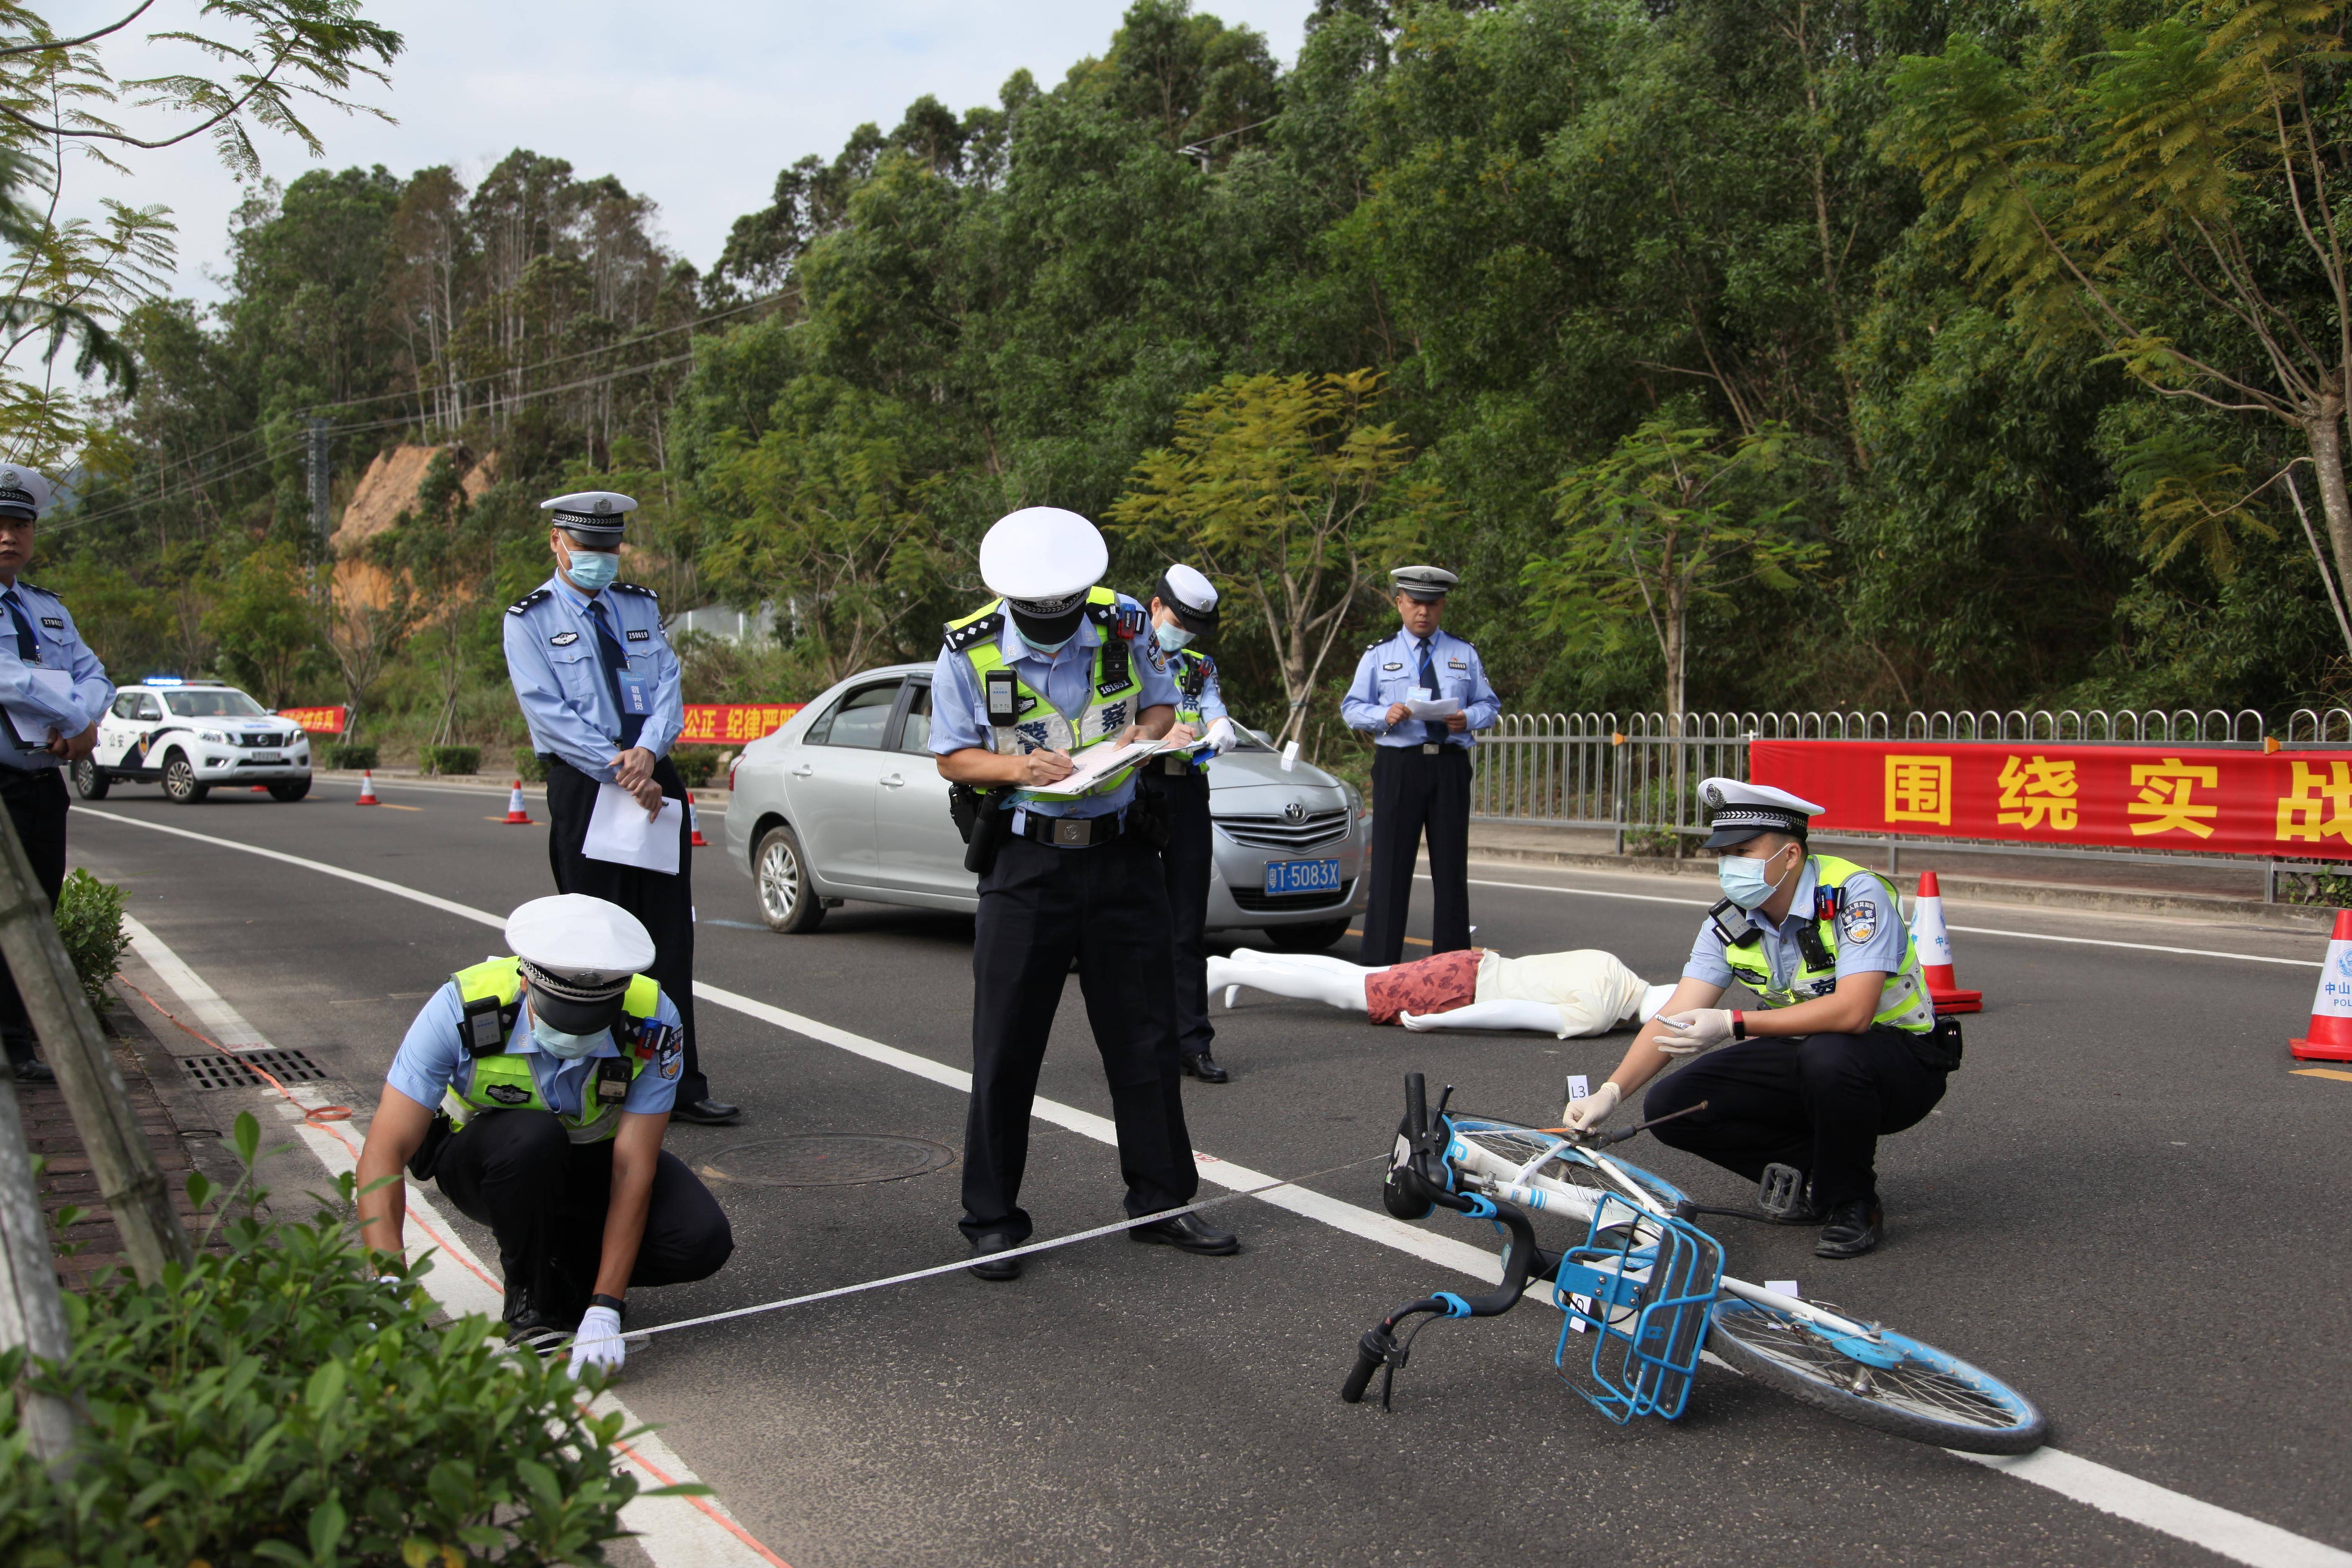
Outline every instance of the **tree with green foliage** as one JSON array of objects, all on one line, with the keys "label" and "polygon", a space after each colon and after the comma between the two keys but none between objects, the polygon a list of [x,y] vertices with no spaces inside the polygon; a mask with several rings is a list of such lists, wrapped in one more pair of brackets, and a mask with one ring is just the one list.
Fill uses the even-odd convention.
[{"label": "tree with green foliage", "polygon": [[221,595],[204,614],[204,630],[220,647],[220,662],[237,681],[257,690],[263,704],[274,709],[292,703],[299,678],[317,656],[318,637],[310,576],[289,542],[266,542],[249,551],[226,577]]}]

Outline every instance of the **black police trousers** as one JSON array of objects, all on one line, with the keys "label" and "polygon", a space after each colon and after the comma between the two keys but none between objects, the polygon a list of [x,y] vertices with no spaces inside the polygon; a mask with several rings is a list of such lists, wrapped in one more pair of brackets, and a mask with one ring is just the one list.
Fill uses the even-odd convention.
[{"label": "black police trousers", "polygon": [[1187,766],[1181,775],[1164,773],[1151,781],[1166,802],[1170,839],[1160,853],[1164,889],[1170,912],[1174,959],[1173,985],[1178,1050],[1181,1057],[1196,1057],[1211,1051],[1214,1034],[1208,1016],[1205,970],[1205,921],[1213,853],[1209,781],[1197,768]]},{"label": "black police trousers", "polygon": [[1360,963],[1375,966],[1394,964],[1401,960],[1421,839],[1426,830],[1433,897],[1432,953],[1466,949],[1470,944],[1466,871],[1471,774],[1470,754],[1463,746],[1444,745],[1433,756],[1416,746],[1376,748],[1372,773],[1373,812],[1370,862],[1370,889]]},{"label": "black police trousers", "polygon": [[[710,1099],[709,1086],[698,1064],[693,990],[694,930],[691,879],[690,827],[681,821],[678,874],[672,876],[588,858],[581,853],[601,782],[557,757],[547,757],[546,805],[550,820],[549,856],[557,892],[597,897],[624,908],[644,923],[656,946],[656,958],[648,973],[677,1008],[681,1021],[685,1056],[677,1097],[681,1105]],[[657,762],[652,774],[667,796],[683,800],[686,788],[668,758]]]},{"label": "black police trousers", "polygon": [[[30,772],[0,768],[0,796],[32,868],[35,878],[53,911],[66,872],[68,795],[60,769],[47,768]],[[33,1059],[34,1034],[23,1000],[4,962],[0,960],[0,1037],[11,1063]]]},{"label": "black police trousers", "polygon": [[1171,942],[1160,857],[1131,834],[1095,847],[1065,848],[1009,837],[980,887],[974,941],[973,1086],[968,1111],[961,1227],[969,1239],[997,1234],[1018,1243],[1033,1231],[1029,1215],[1018,1205],[1038,1076],[1066,979],[1075,957],[1087,1015],[1109,1087],[1129,1215],[1142,1215],[1189,1203],[1199,1182],[1183,1114],[1174,1024]]},{"label": "black police trousers", "polygon": [[[572,1143],[557,1115],[546,1110],[479,1111],[443,1146],[433,1174],[460,1212],[494,1231],[507,1289],[527,1287],[542,1311],[562,1318],[587,1307],[601,1263],[613,1166],[613,1142]],[[646,1288],[699,1280],[716,1273],[732,1253],[731,1227],[715,1199],[682,1160],[664,1150],[658,1157],[643,1237],[628,1284]]]},{"label": "black police trousers", "polygon": [[1765,1164],[1780,1163],[1810,1173],[1816,1205],[1825,1210],[1854,1198],[1876,1198],[1874,1160],[1876,1139],[1911,1128],[1943,1099],[1948,1072],[1941,1047],[1893,1028],[1874,1026],[1861,1033],[1739,1040],[1701,1057],[1656,1083],[1643,1099],[1643,1119],[1668,1116],[1705,1100],[1706,1108],[1650,1129],[1662,1142],[1698,1155],[1751,1181],[1760,1179]]}]

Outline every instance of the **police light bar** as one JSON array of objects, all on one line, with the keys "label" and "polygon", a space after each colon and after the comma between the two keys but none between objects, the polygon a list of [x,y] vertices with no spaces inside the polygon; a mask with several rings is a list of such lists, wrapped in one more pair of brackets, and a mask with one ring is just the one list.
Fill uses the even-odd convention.
[{"label": "police light bar", "polygon": [[139,684],[150,686],[167,687],[182,686],[185,683],[181,677],[164,675],[152,675],[142,678]]}]

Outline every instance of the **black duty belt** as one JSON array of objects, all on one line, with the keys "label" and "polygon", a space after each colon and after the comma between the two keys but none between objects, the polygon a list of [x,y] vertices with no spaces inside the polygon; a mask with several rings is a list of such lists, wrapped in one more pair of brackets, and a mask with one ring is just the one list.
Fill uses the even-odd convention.
[{"label": "black duty belt", "polygon": [[1086,847],[1106,844],[1124,836],[1123,812],[1082,818],[1045,816],[1022,811],[1016,815],[1013,835],[1058,847]]}]

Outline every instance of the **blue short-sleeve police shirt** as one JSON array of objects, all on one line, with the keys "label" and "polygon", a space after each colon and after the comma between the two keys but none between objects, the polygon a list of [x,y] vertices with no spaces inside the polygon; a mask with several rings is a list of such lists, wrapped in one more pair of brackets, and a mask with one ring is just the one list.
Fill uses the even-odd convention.
[{"label": "blue short-sleeve police shirt", "polygon": [[[448,982],[428,1000],[413,1021],[387,1074],[387,1085],[428,1110],[440,1108],[445,1090],[455,1085],[462,1094],[471,1082],[472,1058],[462,1039],[463,1009],[456,983]],[[530,1055],[534,1080],[546,1105],[560,1115],[579,1116],[585,1087],[598,1058],[620,1054],[609,1036],[591,1055],[569,1061],[541,1051],[531,1035],[525,1009],[509,1037],[505,1053]],[[621,1110],[632,1114],[666,1114],[673,1109],[683,1057],[682,1024],[677,1009],[665,994],[659,1000],[653,1020],[667,1028],[663,1048],[635,1078]]]}]

